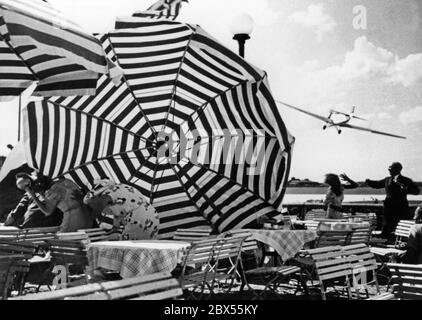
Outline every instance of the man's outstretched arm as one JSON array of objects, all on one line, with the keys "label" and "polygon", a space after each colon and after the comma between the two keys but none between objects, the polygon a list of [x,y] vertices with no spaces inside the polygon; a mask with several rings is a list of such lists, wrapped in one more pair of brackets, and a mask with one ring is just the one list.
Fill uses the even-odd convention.
[{"label": "man's outstretched arm", "polygon": [[379,180],[374,180],[366,179],[365,181],[366,185],[372,188],[376,189],[380,189],[385,187],[385,179]]}]

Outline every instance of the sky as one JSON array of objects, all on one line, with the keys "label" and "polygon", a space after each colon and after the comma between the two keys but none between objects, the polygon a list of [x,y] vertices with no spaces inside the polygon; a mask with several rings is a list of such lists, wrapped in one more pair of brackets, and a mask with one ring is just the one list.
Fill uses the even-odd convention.
[{"label": "sky", "polygon": [[[353,120],[352,124],[389,132],[408,137],[404,140],[347,129],[340,136],[335,129],[322,130],[323,122],[280,105],[279,110],[290,133],[296,138],[291,169],[291,177],[321,181],[326,173],[346,173],[355,180],[380,179],[388,175],[387,168],[392,161],[399,161],[404,165],[403,174],[422,182],[422,3],[418,0],[227,0],[190,0],[182,8],[178,21],[198,24],[231,50],[237,51],[237,43],[233,40],[231,31],[234,20],[241,14],[249,14],[254,22],[251,38],[246,44],[246,60],[268,73],[272,93],[276,99],[322,115],[327,116],[330,109],[348,112],[356,105],[356,114],[369,121]],[[48,0],[88,32],[97,33],[113,30],[115,16],[127,16],[152,4],[154,0]],[[8,155],[7,144],[15,144],[17,139],[18,107],[17,100],[9,103],[0,103],[0,155]]]}]

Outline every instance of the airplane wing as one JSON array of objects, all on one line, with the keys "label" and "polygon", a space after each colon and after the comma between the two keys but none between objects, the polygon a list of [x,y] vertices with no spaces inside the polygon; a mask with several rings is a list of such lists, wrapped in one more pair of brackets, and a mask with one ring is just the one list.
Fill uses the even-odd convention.
[{"label": "airplane wing", "polygon": [[345,123],[345,124],[338,125],[341,127],[345,127],[358,130],[367,131],[376,134],[384,135],[397,138],[406,139],[406,137],[401,136],[388,133],[374,130],[367,128],[362,127],[349,124]]},{"label": "airplane wing", "polygon": [[315,114],[293,106],[280,101],[275,100],[277,101],[276,102],[283,105],[296,110],[298,111],[306,114],[321,120],[325,122],[329,122],[332,120],[326,117]]}]

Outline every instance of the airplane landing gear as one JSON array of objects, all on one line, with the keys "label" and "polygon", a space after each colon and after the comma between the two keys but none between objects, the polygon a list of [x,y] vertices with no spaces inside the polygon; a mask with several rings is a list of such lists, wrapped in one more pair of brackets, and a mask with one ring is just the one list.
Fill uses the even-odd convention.
[{"label": "airplane landing gear", "polygon": [[328,129],[327,128],[327,126],[325,125],[321,128],[324,130]]},{"label": "airplane landing gear", "polygon": [[341,134],[342,132],[342,130],[338,130],[338,134]]}]

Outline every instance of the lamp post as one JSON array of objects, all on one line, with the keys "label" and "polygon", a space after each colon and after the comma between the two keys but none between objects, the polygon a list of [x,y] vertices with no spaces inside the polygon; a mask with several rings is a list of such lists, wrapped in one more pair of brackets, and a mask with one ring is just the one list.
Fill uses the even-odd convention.
[{"label": "lamp post", "polygon": [[245,44],[246,40],[250,39],[250,35],[253,29],[253,20],[251,16],[247,14],[241,14],[234,19],[231,28],[231,32],[232,32],[234,36],[233,37],[234,40],[238,41],[239,49],[239,54],[243,59],[245,56]]}]

